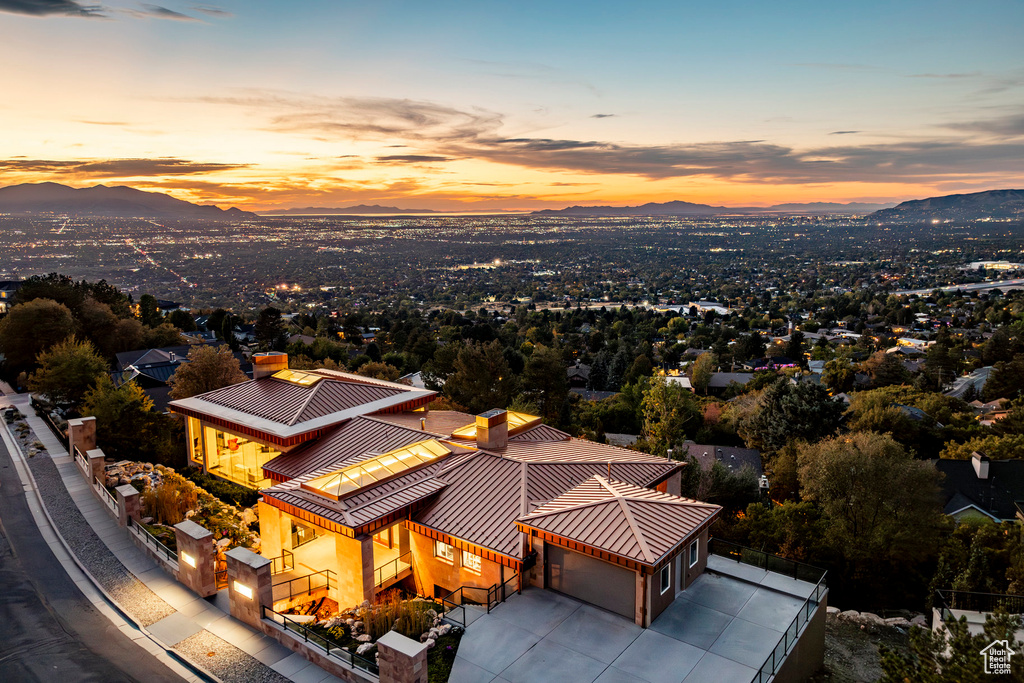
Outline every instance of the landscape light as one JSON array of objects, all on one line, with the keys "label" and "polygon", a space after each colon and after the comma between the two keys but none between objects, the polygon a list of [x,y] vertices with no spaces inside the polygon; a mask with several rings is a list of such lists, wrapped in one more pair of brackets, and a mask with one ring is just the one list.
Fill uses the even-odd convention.
[{"label": "landscape light", "polygon": [[248,599],[253,599],[253,592],[251,588],[245,585],[240,583],[236,580],[233,584],[234,590],[242,595]]},{"label": "landscape light", "polygon": [[195,558],[187,553],[181,551],[181,558],[183,562],[193,568],[196,568],[197,564]]}]

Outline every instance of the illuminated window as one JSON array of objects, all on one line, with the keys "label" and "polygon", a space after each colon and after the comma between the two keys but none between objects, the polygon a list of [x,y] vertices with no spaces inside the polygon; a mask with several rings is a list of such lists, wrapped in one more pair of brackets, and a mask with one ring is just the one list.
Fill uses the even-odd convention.
[{"label": "illuminated window", "polygon": [[462,553],[462,564],[465,569],[476,574],[480,574],[482,570],[482,556],[463,550]]},{"label": "illuminated window", "polygon": [[668,591],[671,585],[671,564],[667,564],[661,571],[660,577],[661,589],[661,595]]},{"label": "illuminated window", "polygon": [[454,564],[454,547],[441,541],[434,541],[434,556],[440,560],[450,564]]},{"label": "illuminated window", "polygon": [[692,567],[697,564],[699,557],[699,548],[698,541],[693,541],[689,548],[689,566]]},{"label": "illuminated window", "polygon": [[[540,417],[512,411],[507,411],[507,419],[508,431],[510,435],[517,433],[526,429],[526,428],[540,423],[541,419]],[[459,428],[452,432],[452,436],[457,439],[471,440],[476,438],[476,424],[475,423]]]},{"label": "illuminated window", "polygon": [[280,452],[268,445],[228,432],[207,427],[204,429],[206,446],[206,467],[210,474],[232,481],[248,488],[259,489],[270,485],[269,481],[264,477],[263,466],[272,459],[278,456]]}]

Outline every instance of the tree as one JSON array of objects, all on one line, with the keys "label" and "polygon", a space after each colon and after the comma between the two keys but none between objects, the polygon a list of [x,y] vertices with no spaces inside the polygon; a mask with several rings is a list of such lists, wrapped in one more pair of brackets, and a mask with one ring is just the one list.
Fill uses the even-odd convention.
[{"label": "tree", "polygon": [[658,376],[651,379],[643,393],[642,408],[644,418],[643,423],[643,438],[650,452],[657,455],[666,455],[668,449],[675,449],[689,436],[695,433],[702,423],[702,415],[697,406],[695,395],[677,382],[669,382],[663,377]]},{"label": "tree", "polygon": [[185,343],[185,339],[183,338],[179,329],[170,323],[164,322],[152,328],[145,328],[143,341],[145,348],[160,348],[179,345]]},{"label": "tree", "polygon": [[162,317],[159,310],[156,298],[149,294],[145,294],[140,297],[139,304],[139,316],[144,326],[149,327],[155,327],[162,322]]},{"label": "tree", "polygon": [[710,381],[714,373],[717,364],[717,360],[714,354],[706,352],[699,355],[694,362],[691,372],[691,381],[694,389],[706,395]]},{"label": "tree", "polygon": [[197,326],[193,317],[188,312],[178,309],[169,314],[166,318],[168,322],[184,332],[197,331]]},{"label": "tree", "polygon": [[1024,386],[1024,355],[1020,355],[1008,362],[1004,361],[996,363],[991,371],[983,389],[983,396],[985,401],[990,401],[1000,398],[1015,398],[1019,397]]},{"label": "tree", "polygon": [[400,371],[396,366],[381,362],[369,361],[360,366],[358,370],[356,370],[356,374],[377,379],[395,382],[400,378]]},{"label": "tree", "polygon": [[749,419],[739,425],[739,432],[749,447],[771,452],[777,451],[790,440],[799,439],[814,441],[835,432],[839,426],[844,408],[841,402],[830,398],[825,388],[808,382],[792,383],[787,379],[780,377],[759,396],[757,408]]},{"label": "tree", "polygon": [[448,376],[443,388],[445,396],[456,403],[467,407],[470,412],[480,413],[493,408],[506,407],[517,392],[518,384],[506,361],[500,341],[496,340],[486,344],[470,344],[462,347],[453,365],[453,372]]},{"label": "tree", "polygon": [[785,355],[801,366],[805,365],[804,350],[804,341],[805,337],[802,331],[796,330],[791,333],[790,338],[786,346],[786,351]]},{"label": "tree", "polygon": [[909,379],[909,374],[902,364],[899,354],[880,351],[872,355],[870,359],[863,364],[871,376],[873,385],[877,387],[882,387],[907,383]]},{"label": "tree", "polygon": [[168,382],[171,387],[170,397],[175,400],[187,398],[248,380],[246,375],[241,371],[239,362],[233,355],[227,346],[215,347],[201,344],[191,349],[187,357],[188,362],[179,366]]},{"label": "tree", "polygon": [[72,336],[38,355],[39,368],[29,376],[28,386],[31,391],[45,394],[59,404],[77,406],[91,387],[95,385],[98,377],[107,371],[107,363],[98,353],[91,342],[78,340]]},{"label": "tree", "polygon": [[[883,676],[879,679],[880,683],[903,683],[907,681],[918,683],[984,683],[1001,678],[1016,681],[1024,680],[1024,657],[1020,657],[1024,644],[1017,639],[1016,634],[1024,625],[1020,616],[997,613],[986,617],[983,634],[972,635],[964,616],[957,620],[949,618],[944,622],[945,630],[932,630],[914,627],[910,631],[910,651],[907,655],[881,646]],[[982,651],[995,641],[1005,641],[1015,655],[1009,658],[1010,670],[1009,675],[997,676],[985,672]]]},{"label": "tree", "polygon": [[528,398],[537,404],[541,412],[540,415],[551,421],[558,421],[568,398],[569,390],[565,366],[559,350],[538,343],[526,364],[522,378],[522,388]]},{"label": "tree", "polygon": [[34,299],[26,303],[14,306],[0,322],[0,350],[5,354],[8,367],[15,370],[26,370],[34,365],[37,355],[72,335],[75,330],[75,322],[71,312],[66,306],[49,299]]},{"label": "tree", "polygon": [[101,375],[96,384],[85,396],[82,406],[83,415],[97,417],[97,444],[107,455],[115,460],[129,459],[176,465],[184,459],[184,445],[177,443],[175,436],[175,421],[153,410],[153,403],[136,383],[129,381],[116,388],[108,375]]},{"label": "tree", "polygon": [[854,385],[856,376],[848,360],[840,357],[830,360],[826,362],[823,371],[821,381],[828,389],[834,393],[838,393],[850,391]]},{"label": "tree", "polygon": [[822,510],[830,545],[844,557],[847,578],[860,580],[873,571],[877,577],[890,575],[890,571],[905,576],[935,553],[941,523],[941,509],[939,503],[938,473],[929,462],[914,459],[904,447],[888,436],[869,432],[858,432],[805,445],[798,452],[799,479],[804,499],[816,502]]},{"label": "tree", "polygon": [[261,349],[268,351],[279,351],[283,349],[287,339],[284,324],[280,310],[272,307],[267,307],[258,314],[254,329],[254,334]]}]

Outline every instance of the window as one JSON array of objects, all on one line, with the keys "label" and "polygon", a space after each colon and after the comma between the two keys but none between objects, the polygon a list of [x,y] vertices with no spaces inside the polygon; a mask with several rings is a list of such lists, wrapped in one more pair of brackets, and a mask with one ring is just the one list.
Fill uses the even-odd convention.
[{"label": "window", "polygon": [[693,541],[689,548],[689,566],[692,567],[697,564],[699,557],[699,548],[698,541]]},{"label": "window", "polygon": [[434,556],[442,561],[450,564],[454,564],[454,547],[441,541],[435,541],[434,546]]},{"label": "window", "polygon": [[661,582],[661,595],[668,591],[671,586],[671,563],[662,568],[660,576]]},{"label": "window", "polygon": [[482,560],[481,556],[477,555],[463,549],[462,554],[462,564],[464,568],[473,573],[480,574],[482,570]]}]

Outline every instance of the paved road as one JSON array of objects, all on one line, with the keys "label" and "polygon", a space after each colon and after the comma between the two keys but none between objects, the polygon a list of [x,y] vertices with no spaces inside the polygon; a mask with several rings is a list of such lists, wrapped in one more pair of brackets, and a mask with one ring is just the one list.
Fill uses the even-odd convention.
[{"label": "paved road", "polygon": [[0,442],[0,586],[4,587],[0,595],[0,680],[72,683],[91,680],[100,683],[127,681],[158,682],[181,682],[179,677],[122,633],[87,600],[49,549],[31,515],[21,484],[7,448]]}]

